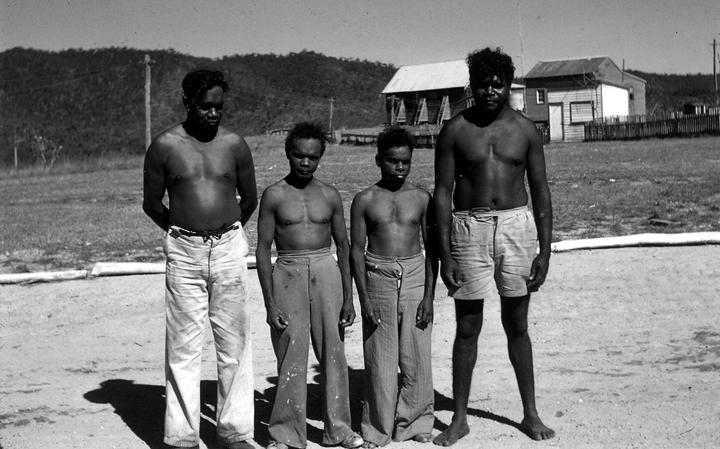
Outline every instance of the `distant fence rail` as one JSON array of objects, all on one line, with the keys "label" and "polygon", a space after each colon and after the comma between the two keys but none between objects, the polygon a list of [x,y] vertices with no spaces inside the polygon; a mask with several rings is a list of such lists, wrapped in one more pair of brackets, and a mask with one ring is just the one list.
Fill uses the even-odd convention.
[{"label": "distant fence rail", "polygon": [[[403,126],[414,138],[416,147],[423,148],[434,148],[439,133],[442,126],[438,125],[428,124],[429,125],[409,126]],[[354,132],[350,131],[341,133],[341,143],[355,145],[376,145],[377,141],[378,132]]]},{"label": "distant fence rail", "polygon": [[586,141],[634,139],[656,137],[690,135],[706,133],[720,133],[720,108],[709,108],[706,113],[698,114],[685,114],[679,112],[661,116],[630,116],[610,117],[585,123],[584,129]]}]

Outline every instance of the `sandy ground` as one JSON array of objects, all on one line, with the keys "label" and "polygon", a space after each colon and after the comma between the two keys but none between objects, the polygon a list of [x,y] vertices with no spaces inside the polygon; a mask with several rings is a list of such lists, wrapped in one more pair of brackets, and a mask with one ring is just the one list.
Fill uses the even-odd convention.
[{"label": "sandy ground", "polygon": [[[554,255],[547,284],[532,299],[530,323],[535,355],[538,408],[544,421],[558,432],[556,439],[534,443],[518,430],[521,407],[499,320],[498,299],[487,300],[485,322],[471,395],[470,412],[471,433],[454,447],[460,448],[599,447],[686,448],[717,447],[720,441],[720,262],[720,246],[579,251]],[[0,286],[0,446],[4,449],[39,448],[161,448],[163,400],[163,275],[145,275],[23,286]],[[260,293],[253,270],[251,293],[252,300],[256,411],[256,445],[268,444],[267,423],[277,375]],[[435,434],[443,430],[451,420],[451,348],[454,335],[454,309],[443,285],[438,286],[433,353],[436,406]],[[348,331],[346,349],[350,367],[353,425],[358,428],[362,398],[362,356],[360,327],[357,323]],[[203,405],[202,447],[214,448],[214,354],[206,349],[203,366]],[[317,387],[309,386],[309,448],[320,447],[320,413]],[[422,444],[409,442],[390,445],[397,448],[420,448]],[[315,366],[311,366],[310,383],[316,385]],[[208,332],[205,345],[209,350],[213,343]]]}]

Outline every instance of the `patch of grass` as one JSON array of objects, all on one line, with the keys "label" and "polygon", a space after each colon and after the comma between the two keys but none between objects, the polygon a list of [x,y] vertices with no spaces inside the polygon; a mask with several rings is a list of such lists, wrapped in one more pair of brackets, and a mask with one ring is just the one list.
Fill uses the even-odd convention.
[{"label": "patch of grass", "polygon": [[[552,144],[546,147],[546,159],[555,215],[553,241],[651,232],[670,233],[720,230],[720,137],[600,143]],[[29,170],[0,172],[0,272],[45,271],[59,269],[81,269],[100,261],[162,261],[162,232],[142,213],[142,157],[128,157],[97,163],[84,161],[75,166],[55,166],[50,172]],[[329,145],[317,173],[318,178],[336,186],[343,198],[347,221],[351,201],[355,194],[378,180],[379,172],[374,161],[375,147]],[[254,157],[259,194],[268,186],[282,178],[288,172],[282,136],[262,136],[247,138]],[[420,148],[415,150],[410,181],[430,191],[434,189],[433,150]],[[246,227],[252,252],[257,242],[256,213]],[[655,218],[662,225],[653,225],[650,218]]]}]

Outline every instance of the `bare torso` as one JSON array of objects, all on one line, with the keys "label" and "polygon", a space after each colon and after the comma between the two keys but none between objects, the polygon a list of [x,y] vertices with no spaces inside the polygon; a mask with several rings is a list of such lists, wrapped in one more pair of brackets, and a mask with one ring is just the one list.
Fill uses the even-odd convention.
[{"label": "bare torso", "polygon": [[238,181],[237,176],[238,161],[234,147],[237,143],[238,136],[221,127],[214,139],[208,142],[200,142],[187,134],[181,124],[168,131],[163,143],[169,146],[164,166],[165,184],[168,194],[171,223],[186,229],[198,231],[220,229],[228,226],[240,219],[241,210],[236,197]]},{"label": "bare torso", "polygon": [[367,251],[378,255],[403,257],[415,255],[421,252],[420,241],[421,224],[423,224],[430,197],[427,192],[406,182],[400,190],[390,191],[374,185],[360,194],[360,199],[364,205],[364,216],[368,243]]},{"label": "bare torso", "polygon": [[332,221],[335,205],[333,204],[334,198],[337,193],[333,188],[314,178],[309,184],[301,189],[295,187],[282,180],[267,189],[272,189],[273,206],[275,227],[274,238],[277,251],[290,250],[312,250],[330,247],[332,234]]},{"label": "bare torso", "polygon": [[506,108],[499,118],[485,126],[475,123],[471,109],[456,117],[451,124],[455,138],[454,145],[455,185],[453,200],[456,209],[463,210],[479,207],[487,207],[492,209],[501,210],[524,206],[528,203],[528,196],[525,186],[525,177],[526,163],[529,143],[526,120],[513,110]]}]

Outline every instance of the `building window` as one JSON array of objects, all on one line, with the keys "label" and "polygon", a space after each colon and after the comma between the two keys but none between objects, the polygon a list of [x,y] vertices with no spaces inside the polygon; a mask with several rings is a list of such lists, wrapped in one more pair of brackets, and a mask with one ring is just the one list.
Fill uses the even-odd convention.
[{"label": "building window", "polygon": [[634,99],[634,90],[632,86],[628,88],[629,94],[629,100],[633,101]]},{"label": "building window", "polygon": [[536,92],[536,104],[545,104],[546,102],[546,89],[538,89]]},{"label": "building window", "polygon": [[593,106],[592,102],[571,102],[570,105],[570,120],[571,124],[582,123],[594,120],[594,113]]}]

